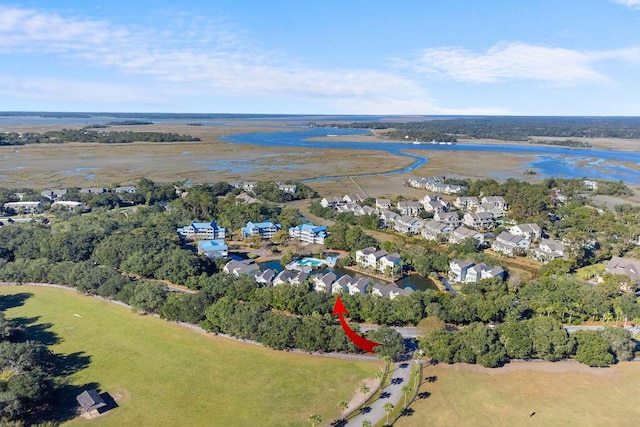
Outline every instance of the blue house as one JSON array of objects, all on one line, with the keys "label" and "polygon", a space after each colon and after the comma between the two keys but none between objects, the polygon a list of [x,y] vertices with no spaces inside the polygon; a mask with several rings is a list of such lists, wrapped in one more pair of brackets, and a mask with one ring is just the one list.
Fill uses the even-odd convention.
[{"label": "blue house", "polygon": [[210,258],[219,258],[228,256],[228,247],[223,239],[218,239],[214,240],[201,240],[197,242],[198,253],[206,256]]},{"label": "blue house", "polygon": [[226,229],[217,225],[215,221],[212,221],[208,223],[194,222],[187,226],[181,227],[177,229],[177,233],[181,236],[190,239],[224,239],[226,236]]},{"label": "blue house", "polygon": [[250,236],[259,235],[264,239],[268,239],[272,238],[275,233],[281,229],[281,224],[275,224],[269,221],[254,223],[249,221],[246,226],[241,228],[244,239]]},{"label": "blue house", "polygon": [[307,223],[296,226],[289,228],[289,236],[296,239],[313,244],[323,244],[325,239],[328,235],[327,230],[327,226],[316,226],[311,223]]}]

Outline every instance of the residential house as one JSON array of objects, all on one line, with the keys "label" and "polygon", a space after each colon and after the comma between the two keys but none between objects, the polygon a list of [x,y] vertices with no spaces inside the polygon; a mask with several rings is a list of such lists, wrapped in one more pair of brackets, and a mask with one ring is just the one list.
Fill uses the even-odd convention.
[{"label": "residential house", "polygon": [[454,229],[449,224],[433,220],[426,222],[421,230],[421,234],[425,239],[430,240],[441,240],[450,233]]},{"label": "residential house", "polygon": [[479,263],[467,269],[466,275],[464,279],[464,283],[476,283],[483,279],[499,277],[504,280],[505,273],[503,269],[499,266],[493,267],[488,266],[484,263]]},{"label": "residential house", "polygon": [[504,209],[498,204],[493,202],[487,202],[485,203],[481,203],[476,210],[476,213],[489,213],[493,219],[499,219],[504,217],[505,213]]},{"label": "residential house", "polygon": [[329,208],[330,207],[335,208],[345,203],[346,203],[342,198],[332,197],[324,197],[320,202],[321,206],[325,208]]},{"label": "residential house", "polygon": [[550,239],[542,239],[539,244],[538,248],[532,248],[531,251],[532,257],[537,260],[545,263],[555,259],[565,259],[565,247],[564,243],[558,240]]},{"label": "residential house", "polygon": [[120,187],[116,187],[114,191],[115,191],[116,194],[127,193],[136,193],[137,191],[137,187],[135,186],[118,186]]},{"label": "residential house", "polygon": [[587,190],[597,190],[598,188],[598,184],[596,181],[592,180],[584,180],[582,181],[584,186]]},{"label": "residential house", "polygon": [[108,192],[108,189],[103,187],[90,187],[88,188],[83,188],[79,189],[80,193],[89,194],[100,194]]},{"label": "residential house", "polygon": [[370,247],[356,251],[356,263],[364,268],[370,268],[375,270],[379,270],[379,261],[383,256],[388,255],[388,252],[384,250],[379,250],[374,247]]},{"label": "residential house", "polygon": [[41,209],[42,209],[42,203],[38,201],[22,201],[18,202],[10,202],[4,203],[3,208],[4,210],[11,209],[18,213],[34,213]]},{"label": "residential house", "polygon": [[253,191],[254,188],[257,183],[253,181],[242,182],[242,187],[244,191]]},{"label": "residential house", "polygon": [[331,286],[337,279],[337,275],[332,272],[328,272],[323,275],[314,277],[313,282],[315,291],[320,292],[331,293],[332,289]]},{"label": "residential house", "polygon": [[210,258],[219,258],[228,256],[228,247],[223,239],[212,239],[208,240],[198,240],[197,247],[198,253],[206,256]]},{"label": "residential house", "polygon": [[296,193],[297,189],[297,185],[293,184],[288,184],[280,183],[281,182],[277,183],[279,190],[280,190],[287,193],[294,194]]},{"label": "residential house", "polygon": [[392,204],[390,199],[376,199],[376,203],[375,205],[377,209],[382,210],[387,210],[391,208]]},{"label": "residential house", "polygon": [[438,200],[440,201],[432,201],[422,202],[423,208],[428,212],[437,212],[444,211],[444,212],[448,211],[450,206],[449,203],[443,200]]},{"label": "residential house", "polygon": [[506,202],[503,196],[486,196],[481,198],[481,201],[480,199],[481,204],[490,203],[495,205],[499,207],[503,210],[508,210],[508,207]]},{"label": "residential house", "polygon": [[419,188],[428,188],[432,187],[437,184],[440,184],[445,180],[441,177],[429,177],[419,178],[411,177],[407,182],[410,187]]},{"label": "residential house", "polygon": [[415,291],[414,290],[408,287],[404,288],[401,288],[394,284],[390,284],[392,285],[387,285],[387,289],[388,295],[391,300],[395,299],[397,296],[402,295],[407,296],[413,293]]},{"label": "residential house", "polygon": [[243,274],[254,276],[260,269],[258,265],[251,260],[244,260],[240,261],[234,260],[230,260],[223,268],[223,272],[227,274],[232,274],[237,277]]},{"label": "residential house", "polygon": [[530,243],[529,239],[523,236],[514,235],[506,231],[504,231],[497,236],[491,247],[494,251],[502,253],[508,256],[514,256],[518,250],[525,252],[529,247]]},{"label": "residential house", "polygon": [[473,266],[473,262],[469,260],[464,260],[454,259],[449,262],[449,279],[455,282],[464,283],[466,278],[467,272],[468,269]]},{"label": "residential house", "polygon": [[464,210],[471,211],[469,210],[475,209],[479,206],[479,202],[477,197],[473,196],[467,197],[457,197],[453,204],[459,209]]},{"label": "residential house", "polygon": [[457,213],[455,212],[436,211],[434,215],[434,220],[440,222],[444,223],[451,227],[451,228],[455,228],[460,226],[462,222],[459,217]]},{"label": "residential house", "polygon": [[399,201],[397,204],[397,208],[401,215],[418,216],[421,208],[420,203],[415,201]]},{"label": "residential house", "polygon": [[275,224],[270,221],[267,221],[256,223],[249,221],[246,226],[241,228],[243,239],[251,236],[260,235],[264,239],[271,239],[275,233],[279,231],[281,228],[280,224]]},{"label": "residential house", "polygon": [[343,197],[344,202],[349,203],[360,203],[364,202],[365,199],[359,194],[348,194],[344,196]]},{"label": "residential house", "polygon": [[609,261],[608,261],[605,267],[605,271],[610,274],[614,275],[619,274],[629,277],[634,285],[640,284],[640,260],[633,259],[629,258],[618,257],[614,257]]},{"label": "residential house", "polygon": [[177,231],[179,235],[188,239],[224,239],[226,236],[226,229],[217,225],[215,221],[208,222],[210,223],[192,222],[190,225],[178,228]]},{"label": "residential house", "polygon": [[245,203],[248,204],[254,204],[261,203],[260,200],[250,196],[246,193],[242,193],[235,196],[236,199],[241,200]]},{"label": "residential house", "polygon": [[395,274],[396,269],[400,269],[402,262],[401,256],[397,253],[390,254],[384,255],[378,260],[378,269],[383,273],[389,275]]},{"label": "residential house", "polygon": [[539,225],[534,223],[528,224],[518,224],[510,228],[509,232],[514,235],[525,236],[531,242],[535,242],[539,240],[542,236],[542,231]]},{"label": "residential house", "polygon": [[479,245],[484,243],[484,235],[475,230],[471,229],[462,226],[455,229],[450,233],[449,238],[449,243],[460,243],[467,239],[472,238],[477,240]]},{"label": "residential house", "polygon": [[45,190],[40,193],[43,197],[47,198],[52,201],[54,201],[63,196],[67,194],[67,190],[65,189],[52,189],[50,190]]},{"label": "residential house", "polygon": [[366,293],[370,286],[370,279],[365,277],[361,277],[354,282],[352,282],[347,285],[348,287],[349,294],[353,295]]},{"label": "residential house", "polygon": [[106,407],[107,405],[103,398],[100,394],[97,389],[90,389],[84,391],[80,394],[76,396],[76,400],[80,406],[80,407],[83,412],[92,416],[99,414],[101,409]]},{"label": "residential house", "polygon": [[257,284],[263,286],[268,287],[272,286],[273,279],[276,275],[276,272],[270,268],[265,269],[267,270],[256,272],[254,279]]},{"label": "residential house", "polygon": [[442,184],[438,186],[437,185],[438,189],[436,190],[445,194],[458,194],[466,190],[468,188],[466,187],[461,185],[447,184]]},{"label": "residential house", "polygon": [[492,214],[487,212],[481,212],[477,213],[473,212],[466,212],[463,217],[463,222],[466,226],[477,229],[489,229],[493,227],[494,222]]},{"label": "residential house", "polygon": [[353,212],[355,216],[360,216],[373,215],[378,216],[378,211],[375,209],[369,206],[361,206],[363,207],[358,206]]},{"label": "residential house", "polygon": [[343,213],[355,213],[356,210],[360,210],[361,209],[360,205],[354,202],[348,202],[341,205],[336,206],[337,211]]},{"label": "residential house", "polygon": [[282,285],[280,284],[298,285],[305,282],[309,277],[309,273],[305,271],[283,270],[273,279],[273,286]]},{"label": "residential house", "polygon": [[314,244],[324,244],[324,240],[328,235],[327,230],[327,226],[321,225],[322,226],[317,226],[311,223],[306,223],[293,227],[289,228],[289,236],[292,238],[309,243]]},{"label": "residential house", "polygon": [[393,229],[401,233],[410,234],[417,234],[422,226],[423,222],[417,218],[407,215],[405,215],[395,219]]},{"label": "residential house", "polygon": [[77,201],[64,201],[56,200],[51,205],[52,209],[58,208],[62,209],[73,210],[77,208],[82,209],[86,209],[86,205],[84,203]]},{"label": "residential house", "polygon": [[349,285],[354,282],[354,278],[347,274],[345,274],[339,278],[331,284],[331,294],[342,293],[347,293],[349,290]]},{"label": "residential house", "polygon": [[380,212],[379,217],[385,227],[391,227],[400,216],[400,215],[393,211],[388,210],[384,210]]}]

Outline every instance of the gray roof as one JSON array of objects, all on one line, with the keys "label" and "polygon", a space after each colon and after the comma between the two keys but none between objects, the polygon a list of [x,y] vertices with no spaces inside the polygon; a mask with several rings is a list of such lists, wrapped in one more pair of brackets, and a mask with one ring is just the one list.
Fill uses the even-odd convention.
[{"label": "gray roof", "polygon": [[449,263],[452,265],[456,264],[462,269],[468,268],[472,266],[473,266],[473,262],[470,260],[464,260],[454,259]]},{"label": "gray roof", "polygon": [[95,388],[90,390],[86,390],[84,391],[76,397],[77,402],[78,402],[83,410],[88,412],[97,409],[104,407],[106,404]]}]

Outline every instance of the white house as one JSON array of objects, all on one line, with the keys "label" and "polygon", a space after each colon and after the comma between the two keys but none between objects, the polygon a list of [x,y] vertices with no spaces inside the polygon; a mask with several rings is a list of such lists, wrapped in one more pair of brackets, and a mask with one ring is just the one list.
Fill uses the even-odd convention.
[{"label": "white house", "polygon": [[470,229],[462,226],[455,229],[450,233],[449,238],[449,243],[460,243],[469,238],[472,238],[477,240],[479,244],[484,243],[484,235],[475,230]]},{"label": "white house", "polygon": [[471,210],[477,208],[479,205],[478,198],[474,196],[471,196],[467,197],[457,197],[453,204],[459,209],[466,210]]},{"label": "white house", "polygon": [[459,227],[462,222],[458,216],[459,215],[455,212],[436,211],[434,215],[434,220],[437,221],[442,222],[448,225],[453,228]]},{"label": "white house", "polygon": [[361,278],[355,281],[348,284],[348,290],[350,295],[362,294],[366,293],[370,285],[370,279],[365,277],[361,277]]},{"label": "white house", "polygon": [[4,203],[3,207],[6,211],[6,209],[12,209],[19,213],[34,213],[41,209],[42,209],[42,203],[38,201],[21,201],[19,202],[10,202]]},{"label": "white house", "polygon": [[231,260],[223,267],[223,272],[227,274],[232,274],[238,278],[241,274],[251,275],[252,276],[260,271],[260,267],[251,260],[245,260],[241,261]]},{"label": "white house", "polygon": [[489,203],[494,204],[499,207],[503,210],[508,210],[508,207],[506,202],[503,196],[486,196],[481,198],[480,202],[482,203],[480,204]]},{"label": "white house", "polygon": [[177,233],[181,236],[190,239],[224,239],[226,236],[226,229],[217,225],[215,221],[208,222],[210,223],[192,222],[190,225],[178,228]]},{"label": "white house", "polygon": [[476,283],[481,280],[490,278],[499,277],[504,280],[505,271],[499,266],[493,267],[488,266],[483,263],[479,263],[467,269],[466,276],[464,280],[465,283]]},{"label": "white house", "polygon": [[81,209],[85,209],[86,207],[87,206],[83,203],[78,201],[62,201],[56,200],[56,201],[52,203],[51,207],[54,208],[58,208],[62,209],[73,210],[77,208]]},{"label": "white house", "polygon": [[120,187],[116,187],[114,191],[116,194],[129,193],[136,193],[137,191],[137,187],[135,186],[118,186]]},{"label": "white house", "polygon": [[494,251],[502,253],[508,256],[513,256],[515,252],[519,249],[523,251],[529,248],[530,243],[529,239],[524,236],[520,236],[514,235],[506,231],[504,231],[497,236],[491,247]]},{"label": "white house", "polygon": [[326,208],[330,207],[334,208],[343,204],[346,203],[342,198],[332,197],[326,197],[322,199],[320,203],[322,207]]},{"label": "white house", "polygon": [[415,201],[399,201],[397,204],[397,208],[401,215],[418,216],[421,208],[420,203]]},{"label": "white house", "polygon": [[344,202],[349,203],[360,203],[364,202],[365,199],[359,194],[348,194],[344,196],[343,197]]},{"label": "white house", "polygon": [[513,226],[508,230],[511,234],[519,236],[525,236],[531,242],[535,242],[539,240],[542,235],[542,231],[539,225],[534,223],[527,224],[518,224]]},{"label": "white house", "polygon": [[375,205],[377,209],[382,210],[387,210],[391,208],[392,204],[390,199],[376,199],[376,203]]},{"label": "white house", "polygon": [[259,235],[264,239],[271,239],[275,233],[281,229],[280,224],[275,224],[269,221],[254,223],[250,221],[246,226],[241,228],[244,239],[250,236]]},{"label": "white house", "polygon": [[598,188],[598,184],[596,181],[592,180],[584,180],[582,181],[585,188],[589,190],[597,190]]},{"label": "white house", "polygon": [[391,274],[397,268],[399,268],[402,262],[402,259],[398,253],[384,255],[379,259],[378,264],[378,268],[382,273],[387,274]]},{"label": "white house", "polygon": [[258,272],[254,275],[254,279],[257,284],[260,285],[264,286],[269,287],[272,285],[273,280],[276,275],[275,271],[269,268],[265,270]]},{"label": "white house", "polygon": [[384,210],[379,213],[379,218],[383,223],[385,227],[389,227],[393,225],[398,218],[400,218],[400,215],[393,211],[388,210]]},{"label": "white house", "polygon": [[499,219],[504,217],[505,213],[504,209],[500,205],[493,202],[485,202],[487,203],[482,203],[477,207],[476,213],[490,213],[493,219]]},{"label": "white house", "polygon": [[210,258],[219,258],[228,256],[228,247],[223,239],[216,239],[212,240],[198,240],[197,247],[198,253],[206,256]]},{"label": "white house", "polygon": [[331,294],[342,293],[347,293],[349,290],[349,285],[354,282],[354,278],[347,274],[345,274],[331,284]]},{"label": "white house", "polygon": [[463,222],[466,226],[477,229],[489,229],[493,227],[494,220],[492,214],[487,212],[473,213],[475,212],[466,212],[463,217]]},{"label": "white house", "polygon": [[429,221],[424,224],[420,234],[426,239],[429,240],[441,240],[450,233],[454,229],[450,225],[445,223],[440,222],[433,220],[435,221]]},{"label": "white house", "polygon": [[352,202],[348,202],[341,205],[337,205],[336,208],[338,212],[353,213],[357,210],[361,209],[360,205],[358,203]]},{"label": "white house", "polygon": [[309,243],[314,244],[323,244],[325,239],[328,235],[327,230],[327,226],[321,225],[322,226],[317,226],[311,223],[306,223],[293,227],[289,228],[289,236],[292,238]]},{"label": "white house", "polygon": [[317,276],[313,279],[314,287],[315,291],[322,292],[331,293],[332,289],[331,286],[337,279],[337,275],[332,272],[328,272],[321,276]]},{"label": "white house", "polygon": [[273,280],[273,286],[276,286],[284,284],[294,285],[298,285],[306,281],[309,277],[309,273],[305,271],[287,270],[285,269],[276,275],[276,276]]},{"label": "white house", "polygon": [[49,190],[45,190],[40,193],[43,197],[47,198],[52,201],[54,201],[60,197],[61,197],[67,194],[67,190],[65,189],[53,189]]},{"label": "white house", "polygon": [[294,194],[296,193],[297,189],[297,185],[293,184],[286,184],[279,182],[277,183],[279,190],[280,190],[287,193]]},{"label": "white house", "polygon": [[417,234],[422,226],[423,222],[412,216],[406,215],[395,219],[393,229],[401,233],[412,234]]},{"label": "white house", "polygon": [[618,257],[614,257],[609,261],[608,261],[605,267],[605,271],[610,274],[614,275],[619,274],[624,275],[630,278],[634,284],[640,284],[640,260],[637,260],[629,258]]},{"label": "white house", "polygon": [[537,260],[545,263],[552,260],[557,259],[561,259],[565,258],[565,247],[564,243],[558,240],[550,239],[542,239],[539,244],[537,248],[531,248],[532,257]]},{"label": "white house", "polygon": [[425,211],[430,212],[448,211],[450,206],[449,203],[443,200],[438,200],[440,201],[432,201],[422,202],[423,208],[424,206]]},{"label": "white house", "polygon": [[378,211],[375,209],[369,206],[361,206],[363,207],[358,206],[353,212],[355,216],[360,216],[373,215],[378,216]]},{"label": "white house", "polygon": [[464,260],[454,259],[449,262],[449,279],[455,282],[462,283],[465,281],[468,269],[473,266],[473,262],[469,260]]}]

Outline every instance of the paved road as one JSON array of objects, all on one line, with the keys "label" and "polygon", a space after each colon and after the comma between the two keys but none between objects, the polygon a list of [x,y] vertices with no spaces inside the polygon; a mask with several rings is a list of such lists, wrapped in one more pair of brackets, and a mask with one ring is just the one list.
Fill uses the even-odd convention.
[{"label": "paved road", "polygon": [[387,415],[384,409],[385,403],[390,403],[396,407],[404,405],[404,396],[402,393],[402,387],[409,384],[411,377],[411,361],[399,362],[394,364],[391,373],[391,383],[385,387],[380,397],[368,407],[362,408],[357,416],[352,419],[345,425],[349,427],[361,427],[364,420],[369,420],[373,426],[380,421],[385,421]]}]

